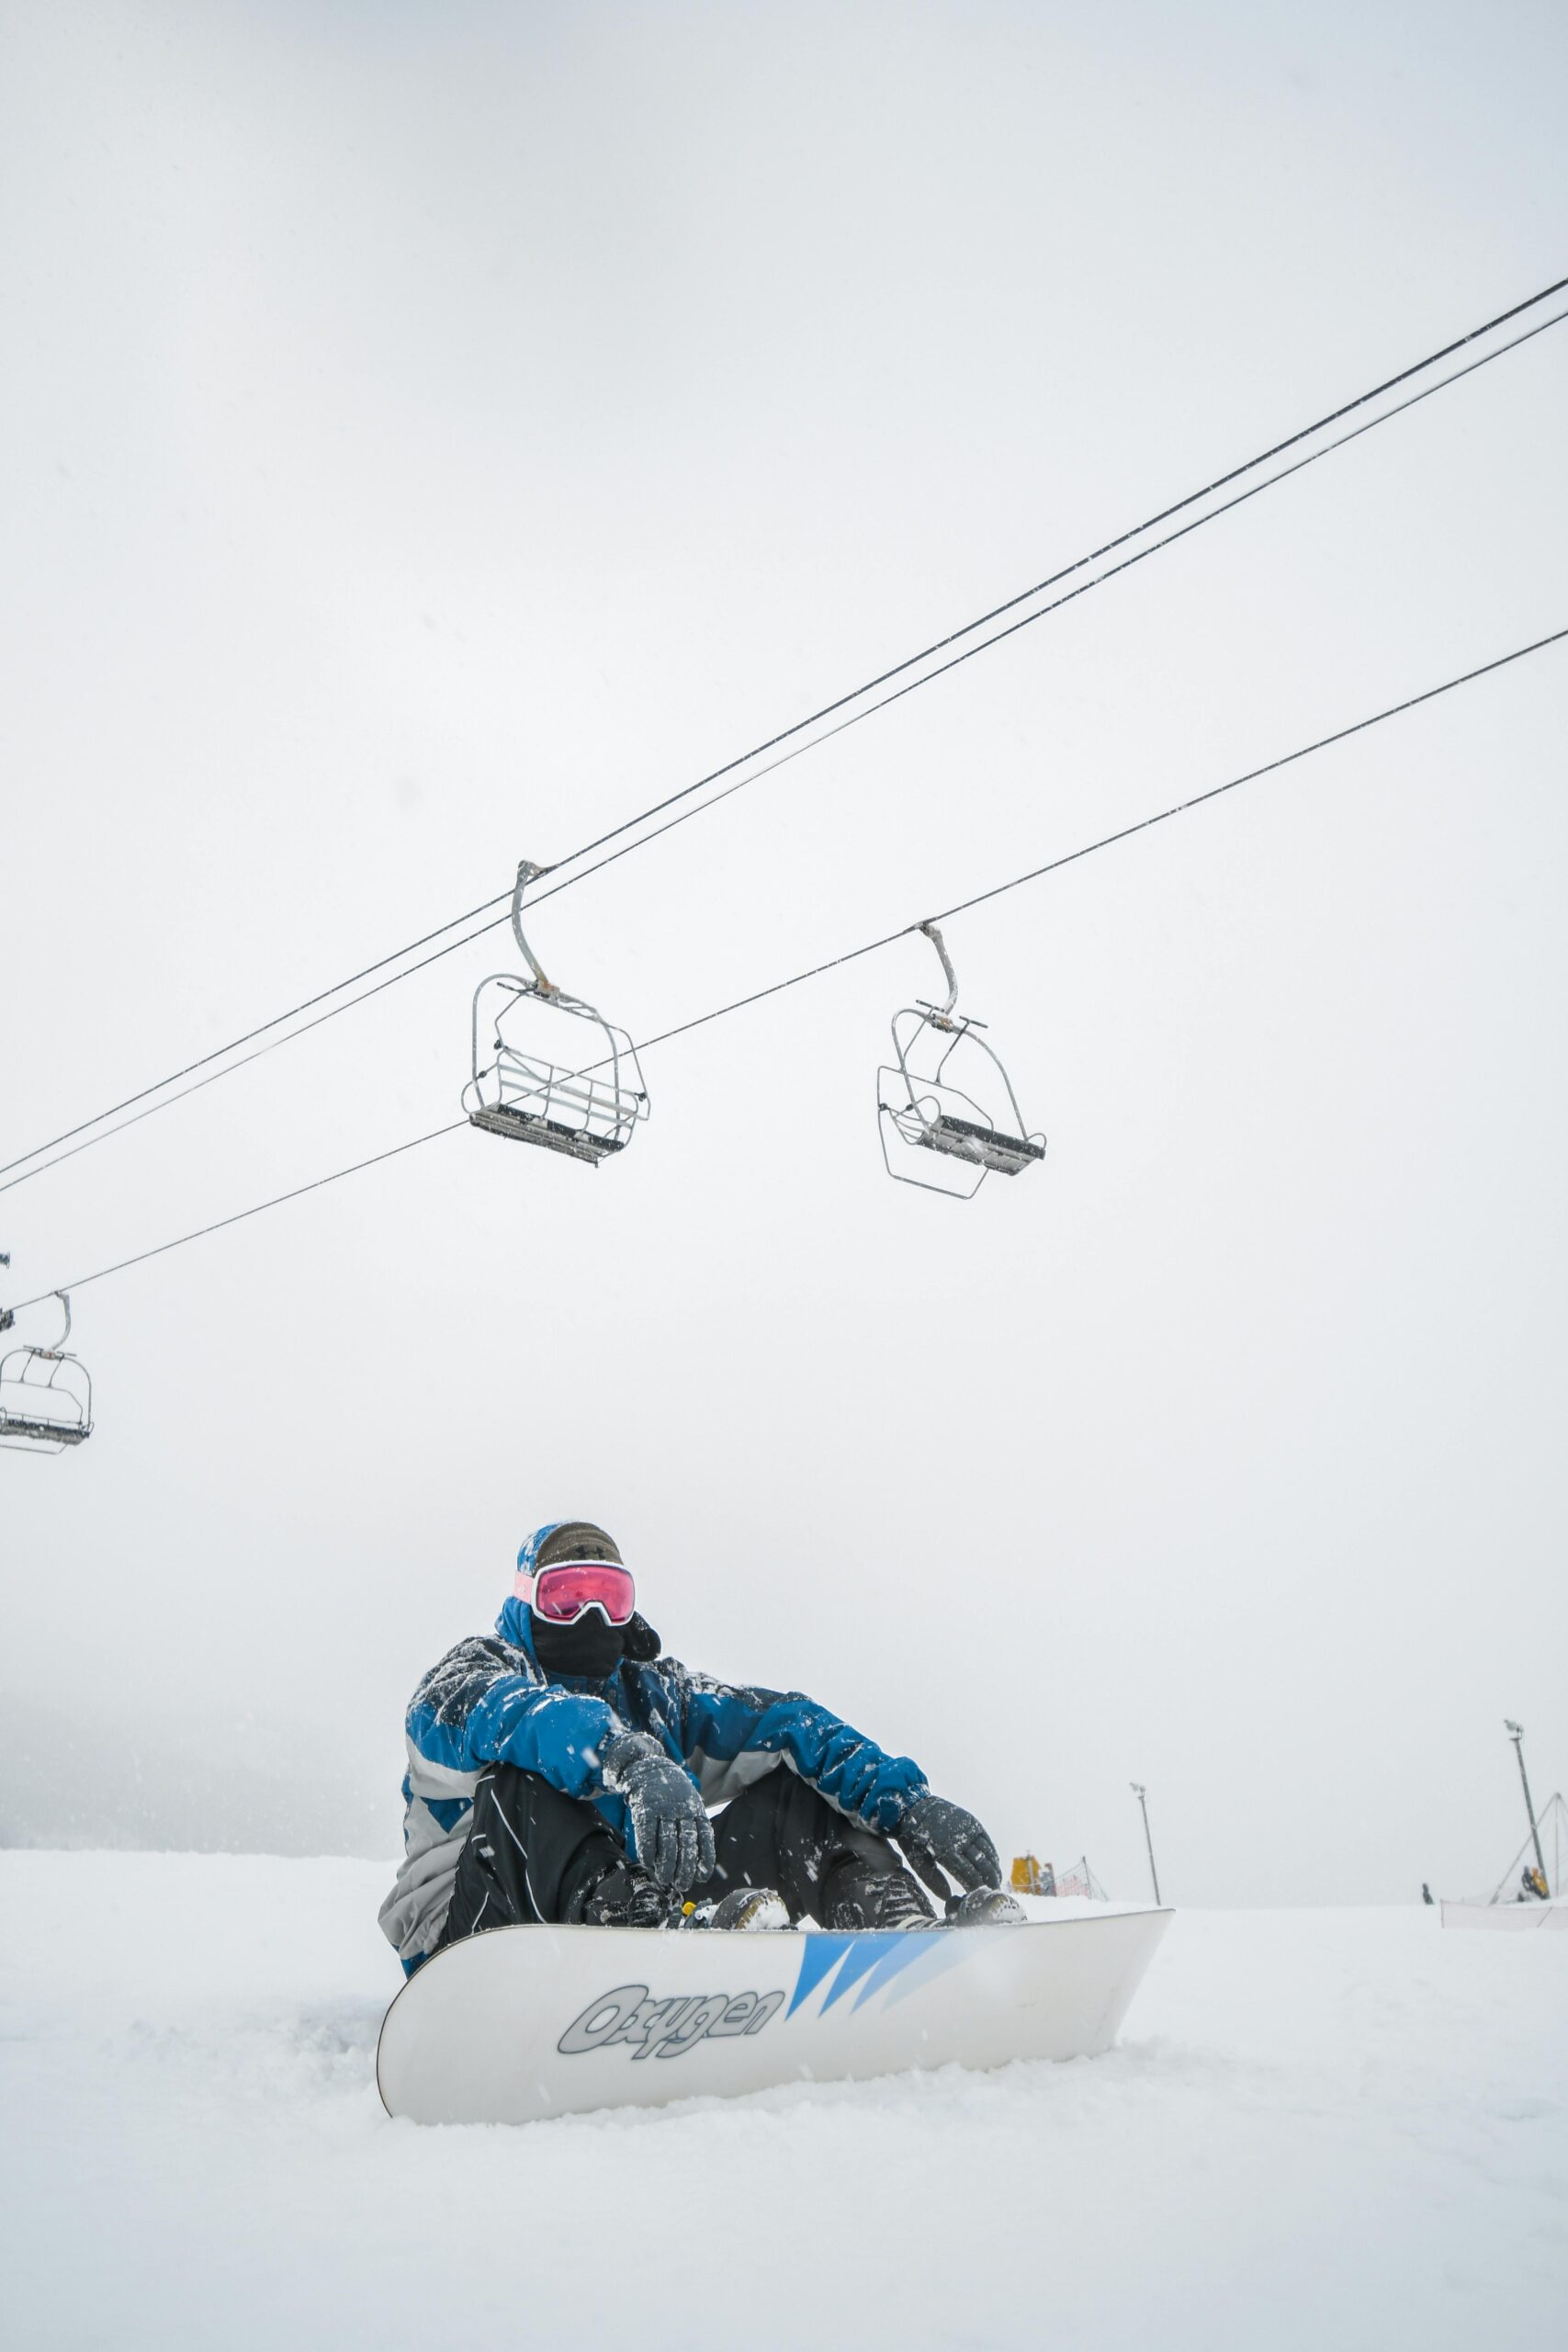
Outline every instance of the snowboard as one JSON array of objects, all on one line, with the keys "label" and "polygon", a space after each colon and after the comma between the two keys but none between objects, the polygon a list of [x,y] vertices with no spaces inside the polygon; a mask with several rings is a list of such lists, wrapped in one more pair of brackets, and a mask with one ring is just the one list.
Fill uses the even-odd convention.
[{"label": "snowboard", "polygon": [[427,2123],[521,2123],[606,2107],[657,2105],[694,2096],[731,2096],[792,2083],[869,2077],[953,2064],[984,2070],[1021,2058],[1057,2060],[1099,2054],[1110,2046],[1168,1921],[1168,1910],[1095,1910],[1010,1926],[871,1933],[662,1931],[624,1927],[522,1926],[499,1928],[458,1941],[426,1962],[398,1993],[381,2026],[377,2056],[378,2086],[389,2115]]}]

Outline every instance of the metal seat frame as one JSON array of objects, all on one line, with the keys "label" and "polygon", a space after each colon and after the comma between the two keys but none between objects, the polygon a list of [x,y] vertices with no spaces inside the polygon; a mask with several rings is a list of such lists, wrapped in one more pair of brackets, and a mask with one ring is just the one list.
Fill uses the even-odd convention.
[{"label": "metal seat frame", "polygon": [[[930,921],[918,926],[936,948],[949,989],[941,1007],[919,1000],[894,1014],[891,1028],[895,1063],[878,1068],[878,1123],[885,1164],[893,1179],[953,1198],[972,1199],[989,1172],[1013,1176],[1044,1159],[1044,1134],[1028,1132],[1006,1068],[981,1031],[987,1024],[955,1013],[958,982],[940,930]],[[977,1099],[953,1080],[948,1065],[967,1046],[985,1057],[998,1077],[1010,1114],[1010,1127],[998,1126]],[[952,1182],[918,1175],[897,1167],[889,1148],[889,1131],[905,1146],[931,1152],[956,1165]],[[968,1076],[976,1056],[966,1052],[961,1074]],[[973,1182],[964,1182],[963,1170],[973,1170]]]},{"label": "metal seat frame", "polygon": [[[568,994],[547,978],[527,942],[522,922],[524,892],[544,869],[525,859],[519,865],[512,908],[512,928],[532,978],[500,972],[485,977],[475,990],[472,1010],[472,1073],[461,1099],[470,1123],[488,1133],[539,1146],[593,1166],[624,1150],[650,1107],[635,1046],[627,1033],[608,1022],[592,1004]],[[503,1024],[525,1005],[539,1006],[585,1023],[581,1035],[595,1057],[584,1063],[566,1064],[508,1038]]]},{"label": "metal seat frame", "polygon": [[[0,1447],[37,1453],[57,1453],[83,1443],[92,1433],[92,1381],[85,1366],[66,1346],[72,1326],[69,1295],[56,1292],[64,1312],[64,1327],[57,1345],[17,1344],[0,1357]],[[15,1319],[9,1312],[0,1318],[0,1331],[9,1328]],[[68,1409],[60,1414],[44,1408],[44,1399]]]}]

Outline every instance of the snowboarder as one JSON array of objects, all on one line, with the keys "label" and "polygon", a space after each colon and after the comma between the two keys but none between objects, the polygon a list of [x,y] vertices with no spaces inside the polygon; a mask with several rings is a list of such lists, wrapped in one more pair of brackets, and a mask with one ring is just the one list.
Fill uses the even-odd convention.
[{"label": "snowboarder", "polygon": [[939,1921],[919,1881],[942,1897],[944,1916],[962,1925],[1021,1920],[1021,1909],[999,1890],[1000,1866],[992,1840],[974,1815],[933,1793],[912,1759],[891,1756],[806,1695],[726,1685],[661,1655],[660,1637],[637,1611],[634,1579],[607,1532],[587,1521],[546,1524],[525,1541],[495,1635],[463,1639],[421,1680],[407,1712],[405,1857],[378,1919],[410,1975],[439,1948],[490,1927],[541,1922],[643,1926],[781,1927],[807,1917],[835,1930],[930,1928]]}]

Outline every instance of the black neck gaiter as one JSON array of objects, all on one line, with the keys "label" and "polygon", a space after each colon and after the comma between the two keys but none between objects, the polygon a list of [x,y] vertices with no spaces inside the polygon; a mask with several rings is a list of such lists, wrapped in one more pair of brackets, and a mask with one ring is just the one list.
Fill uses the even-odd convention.
[{"label": "black neck gaiter", "polygon": [[547,1675],[589,1679],[599,1682],[607,1679],[623,1659],[626,1628],[608,1624],[598,1609],[591,1608],[574,1623],[563,1626],[534,1615],[530,1625],[536,1661]]}]

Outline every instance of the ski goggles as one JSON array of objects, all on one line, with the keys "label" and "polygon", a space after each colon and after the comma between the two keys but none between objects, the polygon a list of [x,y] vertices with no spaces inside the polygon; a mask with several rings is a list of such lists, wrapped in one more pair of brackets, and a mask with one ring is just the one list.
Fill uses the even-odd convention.
[{"label": "ski goggles", "polygon": [[516,1597],[528,1604],[535,1615],[551,1623],[570,1625],[577,1623],[590,1608],[598,1607],[610,1625],[625,1626],[635,1611],[635,1583],[631,1573],[621,1564],[603,1561],[573,1561],[547,1566],[533,1574],[519,1569],[514,1583]]}]

